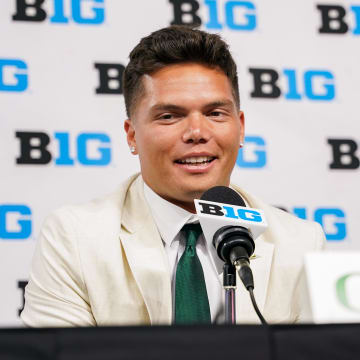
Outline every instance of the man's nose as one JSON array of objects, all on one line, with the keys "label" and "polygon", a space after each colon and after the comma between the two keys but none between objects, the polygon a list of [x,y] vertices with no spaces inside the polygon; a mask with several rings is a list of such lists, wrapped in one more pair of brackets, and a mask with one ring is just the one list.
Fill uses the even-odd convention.
[{"label": "man's nose", "polygon": [[196,113],[198,114],[192,114],[188,116],[185,122],[185,129],[183,135],[183,141],[186,143],[204,143],[208,142],[211,137],[211,134],[207,118],[202,114]]}]

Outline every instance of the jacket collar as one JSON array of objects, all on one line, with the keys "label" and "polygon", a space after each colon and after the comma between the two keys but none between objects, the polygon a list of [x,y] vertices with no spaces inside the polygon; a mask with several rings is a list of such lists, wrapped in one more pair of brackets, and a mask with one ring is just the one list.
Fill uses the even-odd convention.
[{"label": "jacket collar", "polygon": [[[250,260],[250,264],[254,278],[254,294],[258,307],[263,314],[267,295],[274,250],[272,235],[270,229],[268,229],[255,240],[255,250],[253,258]],[[244,287],[238,276],[237,279],[237,296],[236,300],[237,306],[237,322],[260,323],[260,322],[253,308],[248,291]],[[233,188],[242,196],[249,207],[264,210],[266,216],[266,210],[268,206],[260,200],[253,196],[247,193],[239,187],[232,185]],[[271,226],[271,222],[269,222],[269,226]]]}]

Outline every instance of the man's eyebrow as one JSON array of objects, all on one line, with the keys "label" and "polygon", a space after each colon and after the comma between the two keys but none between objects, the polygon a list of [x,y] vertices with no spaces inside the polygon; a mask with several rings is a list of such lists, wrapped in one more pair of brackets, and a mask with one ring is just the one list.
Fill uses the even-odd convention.
[{"label": "man's eyebrow", "polygon": [[[181,106],[169,103],[159,103],[151,107],[151,111],[155,112],[156,111],[186,111],[186,108]],[[219,100],[208,103],[203,106],[204,109],[207,109],[219,107],[230,107],[234,106],[234,102],[230,100],[226,99],[222,100]]]},{"label": "man's eyebrow", "polygon": [[185,109],[184,107],[169,103],[161,103],[153,105],[150,110],[154,112],[157,111],[184,111]]},{"label": "man's eyebrow", "polygon": [[230,107],[234,106],[234,102],[230,100],[224,99],[225,100],[220,100],[209,103],[204,106],[204,108],[208,108],[225,107]]}]

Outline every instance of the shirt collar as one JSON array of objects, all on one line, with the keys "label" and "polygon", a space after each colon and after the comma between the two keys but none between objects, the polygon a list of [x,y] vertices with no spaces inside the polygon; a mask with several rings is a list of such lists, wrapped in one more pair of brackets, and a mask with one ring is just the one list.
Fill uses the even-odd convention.
[{"label": "shirt collar", "polygon": [[[170,246],[184,225],[188,223],[198,222],[199,220],[197,215],[189,212],[177,206],[162,198],[156,193],[144,182],[144,192],[145,198],[150,208],[153,217],[162,239],[167,246]],[[207,241],[204,236],[205,243],[210,254],[212,262],[216,269],[219,275],[222,273],[224,263],[218,256],[214,247],[210,244]]]},{"label": "shirt collar", "polygon": [[189,212],[185,210],[180,207],[175,205],[164,199],[157,194],[144,182],[144,194],[147,201],[156,224],[162,239],[166,244],[170,246],[172,242],[185,224],[198,221],[197,215]]}]

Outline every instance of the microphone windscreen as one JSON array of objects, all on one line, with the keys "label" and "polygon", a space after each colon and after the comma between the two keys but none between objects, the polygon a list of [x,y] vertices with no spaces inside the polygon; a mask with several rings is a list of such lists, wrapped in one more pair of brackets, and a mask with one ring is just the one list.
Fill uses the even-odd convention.
[{"label": "microphone windscreen", "polygon": [[246,205],[244,201],[240,195],[237,192],[230,188],[225,186],[215,186],[204,192],[200,199],[202,200],[227,204],[238,206],[246,207]]}]

